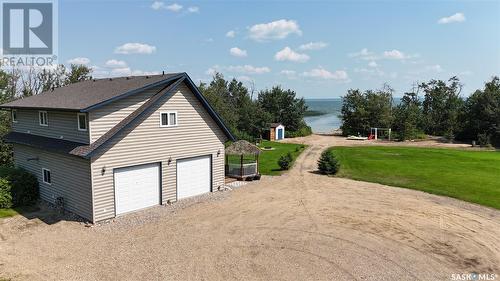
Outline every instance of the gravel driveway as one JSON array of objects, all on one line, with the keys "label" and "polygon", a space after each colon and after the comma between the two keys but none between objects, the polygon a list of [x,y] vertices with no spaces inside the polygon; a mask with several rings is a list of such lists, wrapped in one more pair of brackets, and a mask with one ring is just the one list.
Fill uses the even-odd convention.
[{"label": "gravel driveway", "polygon": [[500,211],[448,198],[411,190],[318,175],[314,173],[316,162],[322,150],[334,144],[337,137],[312,136],[300,140],[310,145],[300,157],[291,171],[282,177],[268,177],[229,192],[217,193],[165,207],[158,207],[118,219],[114,222],[89,228],[78,222],[65,220],[48,224],[36,218],[30,219],[21,216],[0,220],[0,277],[18,280],[451,280],[452,275],[474,272],[500,274]]}]

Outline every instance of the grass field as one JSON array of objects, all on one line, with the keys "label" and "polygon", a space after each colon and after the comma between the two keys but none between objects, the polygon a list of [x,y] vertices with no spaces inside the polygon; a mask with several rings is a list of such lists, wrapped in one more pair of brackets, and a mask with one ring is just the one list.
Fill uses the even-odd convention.
[{"label": "grass field", "polygon": [[15,215],[19,213],[16,210],[12,209],[8,208],[10,209],[0,209],[0,218],[10,217]]},{"label": "grass field", "polygon": [[283,143],[267,141],[264,141],[258,146],[262,148],[267,147],[271,147],[275,150],[263,150],[259,157],[260,173],[266,175],[278,175],[282,172],[277,162],[281,155],[286,155],[289,151],[291,154],[294,162],[295,160],[305,148],[307,146],[299,144]]},{"label": "grass field", "polygon": [[476,151],[469,151],[449,149],[416,148],[398,147],[332,147],[331,149],[340,161],[341,167],[338,176],[364,181],[373,182],[394,186],[404,187],[456,198],[495,208],[500,210],[500,152]]},{"label": "grass field", "polygon": [[[289,152],[291,153],[294,161],[297,157],[303,151],[305,147],[304,145],[296,144],[283,143],[267,141],[264,141],[258,146],[262,148],[269,147],[275,148],[272,150],[265,150],[261,151],[259,158],[259,170],[261,174],[266,175],[278,175],[282,172],[277,162],[281,155],[285,155]],[[229,156],[229,161],[239,163],[240,160],[238,156]],[[254,156],[245,156],[244,162],[254,161]]]}]

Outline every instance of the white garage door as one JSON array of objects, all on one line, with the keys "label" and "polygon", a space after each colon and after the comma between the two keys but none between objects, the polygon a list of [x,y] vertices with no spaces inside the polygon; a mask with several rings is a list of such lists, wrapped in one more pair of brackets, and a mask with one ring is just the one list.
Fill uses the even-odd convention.
[{"label": "white garage door", "polygon": [[115,169],[114,171],[115,193],[115,197],[116,213],[117,215],[141,209],[160,204],[160,172],[159,163],[151,164]]},{"label": "white garage door", "polygon": [[177,193],[178,199],[189,197],[205,193],[210,192],[211,178],[211,156],[203,156],[201,157],[177,160]]}]

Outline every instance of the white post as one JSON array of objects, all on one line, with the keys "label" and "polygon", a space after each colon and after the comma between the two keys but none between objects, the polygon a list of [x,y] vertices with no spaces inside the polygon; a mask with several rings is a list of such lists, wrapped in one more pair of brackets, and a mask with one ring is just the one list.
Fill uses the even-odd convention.
[{"label": "white post", "polygon": [[375,134],[374,139],[377,140],[378,138],[378,128],[375,128]]}]

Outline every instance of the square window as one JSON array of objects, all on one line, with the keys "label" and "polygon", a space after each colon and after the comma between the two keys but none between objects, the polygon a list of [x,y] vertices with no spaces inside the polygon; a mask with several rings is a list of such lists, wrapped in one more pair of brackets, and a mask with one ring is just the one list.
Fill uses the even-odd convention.
[{"label": "square window", "polygon": [[177,124],[177,112],[160,112],[160,127],[167,127],[176,126]]},{"label": "square window", "polygon": [[12,120],[13,122],[17,122],[17,110],[13,109],[12,112]]},{"label": "square window", "polygon": [[39,111],[39,125],[42,126],[48,126],[48,115],[46,111]]},{"label": "square window", "polygon": [[78,125],[78,130],[81,131],[86,131],[87,129],[87,125],[86,114],[84,113],[78,113],[77,117],[79,118],[77,119]]},{"label": "square window", "polygon": [[51,171],[47,169],[43,168],[42,169],[43,182],[47,184],[51,184]]}]

